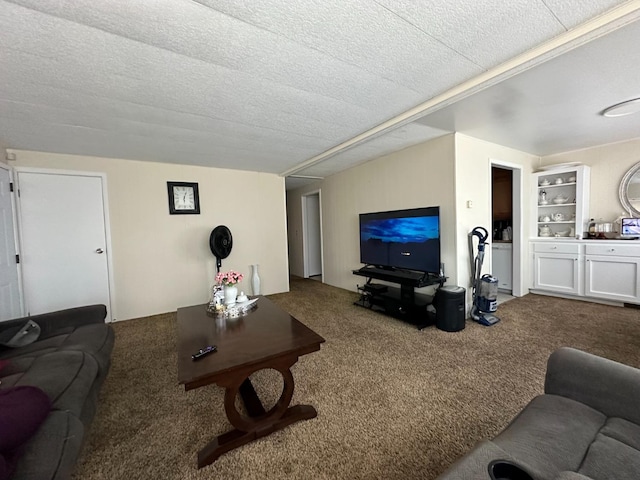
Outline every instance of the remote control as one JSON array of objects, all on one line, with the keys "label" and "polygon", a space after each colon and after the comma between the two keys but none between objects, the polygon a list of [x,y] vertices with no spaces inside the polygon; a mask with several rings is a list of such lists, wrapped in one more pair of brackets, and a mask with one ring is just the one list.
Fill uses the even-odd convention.
[{"label": "remote control", "polygon": [[199,350],[198,352],[192,355],[192,360],[198,360],[211,353],[213,353],[217,351],[217,346],[213,345],[212,345]]}]

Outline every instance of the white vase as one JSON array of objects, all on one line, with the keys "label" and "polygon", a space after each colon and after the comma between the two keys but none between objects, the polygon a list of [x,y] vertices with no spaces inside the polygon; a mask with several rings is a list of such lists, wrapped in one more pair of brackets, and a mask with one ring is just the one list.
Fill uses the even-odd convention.
[{"label": "white vase", "polygon": [[235,305],[238,292],[237,286],[233,285],[229,285],[231,286],[225,286],[224,289],[224,304],[227,305]]},{"label": "white vase", "polygon": [[252,266],[251,264],[252,270],[251,284],[252,286],[252,294],[255,295],[260,295],[260,290],[261,282],[260,278],[258,274],[258,264],[253,264]]}]

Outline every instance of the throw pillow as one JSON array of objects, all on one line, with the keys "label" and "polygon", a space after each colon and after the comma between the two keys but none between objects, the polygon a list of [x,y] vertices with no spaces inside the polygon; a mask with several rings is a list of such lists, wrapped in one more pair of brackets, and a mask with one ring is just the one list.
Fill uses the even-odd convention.
[{"label": "throw pillow", "polygon": [[47,417],[51,409],[51,401],[45,392],[34,386],[18,386],[0,390],[0,455],[11,464],[15,463],[19,447],[32,437]]},{"label": "throw pillow", "polygon": [[8,328],[0,333],[0,345],[2,345],[13,348],[20,347],[31,344],[37,340],[41,332],[41,329],[39,325],[31,320],[27,320],[24,324],[16,327]]}]

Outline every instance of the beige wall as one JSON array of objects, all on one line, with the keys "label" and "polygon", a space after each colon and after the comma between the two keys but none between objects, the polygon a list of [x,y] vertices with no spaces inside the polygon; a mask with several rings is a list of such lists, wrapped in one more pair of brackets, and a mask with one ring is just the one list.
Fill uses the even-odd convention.
[{"label": "beige wall", "polygon": [[[223,270],[234,269],[247,275],[239,288],[250,293],[250,264],[259,263],[263,294],[289,291],[284,180],[277,175],[251,172],[160,163],[20,151],[15,151],[17,159],[11,166],[101,172],[106,173],[109,205],[115,292],[113,310],[115,319],[121,320],[176,310],[177,307],[207,302],[215,274],[215,259],[209,249],[208,241],[211,230],[219,224],[228,225],[233,235],[233,252],[223,263]],[[198,181],[201,207],[201,215],[169,215],[166,181]]]},{"label": "beige wall", "polygon": [[590,210],[590,217],[607,221],[613,221],[625,211],[619,199],[619,185],[625,173],[640,160],[640,138],[629,141],[604,145],[588,149],[574,151],[561,154],[543,157],[540,165],[547,165],[571,162],[580,162],[591,167]]},{"label": "beige wall", "polygon": [[301,239],[302,225],[300,199],[303,194],[321,189],[324,269],[324,282],[353,291],[363,279],[354,276],[351,271],[360,267],[358,220],[359,213],[440,205],[441,211],[442,260],[445,264],[446,274],[451,277],[449,283],[456,284],[456,257],[454,245],[455,216],[454,193],[454,135],[448,135],[374,160],[329,177],[314,185],[289,192],[287,196],[290,258],[293,274],[302,269],[302,244]]},{"label": "beige wall", "polygon": [[[522,254],[519,259],[521,263],[524,293],[528,293],[531,282],[530,263],[528,251],[529,226],[530,222],[530,192],[531,172],[539,160],[536,156],[457,133],[455,139],[456,213],[457,223],[456,246],[459,260],[457,274],[457,278],[461,279],[459,285],[468,288],[470,284],[470,258],[468,244],[468,234],[475,226],[482,226],[491,232],[492,228],[491,195],[491,162],[495,161],[522,167],[523,215]],[[491,252],[488,248],[483,267],[483,273],[489,273],[491,269]],[[466,205],[469,200],[473,203],[471,209]]]}]

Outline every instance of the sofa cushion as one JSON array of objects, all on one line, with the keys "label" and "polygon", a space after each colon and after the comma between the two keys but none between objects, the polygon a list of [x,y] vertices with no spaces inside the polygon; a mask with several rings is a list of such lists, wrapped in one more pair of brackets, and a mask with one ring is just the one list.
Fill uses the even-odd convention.
[{"label": "sofa cushion", "polygon": [[637,450],[640,450],[640,426],[624,419],[618,418],[609,418],[600,432],[602,434],[618,440],[623,443]]},{"label": "sofa cushion", "polygon": [[6,369],[13,374],[3,377],[3,385],[35,385],[42,389],[51,399],[54,409],[68,411],[77,417],[80,417],[84,404],[99,373],[99,367],[93,356],[80,351],[59,351],[36,357],[25,357],[12,360],[11,367]]},{"label": "sofa cushion", "polygon": [[637,446],[640,442],[640,426],[622,419],[611,418],[597,436],[591,445],[578,472],[598,480],[612,480],[624,478],[637,478],[640,471],[640,451]]},{"label": "sofa cushion", "polygon": [[529,465],[531,474],[536,478],[552,478],[560,471],[577,471],[589,446],[606,421],[606,417],[592,408],[564,397],[549,394],[536,397],[520,412],[504,431],[499,434],[493,441],[516,459],[517,463]]},{"label": "sofa cushion", "polygon": [[113,347],[114,339],[113,329],[108,324],[89,324],[79,327],[67,327],[54,334],[19,349],[6,350],[1,353],[0,357],[6,359],[13,359],[26,356],[35,357],[63,350],[77,350],[91,354],[96,358],[102,372],[108,371],[111,351]]},{"label": "sofa cushion", "polygon": [[491,441],[481,441],[467,454],[463,457],[457,460],[445,473],[438,477],[438,480],[457,480],[462,479],[489,478],[488,469],[489,465],[493,460],[500,459],[515,461],[507,452]]},{"label": "sofa cushion", "polygon": [[0,389],[0,479],[9,478],[21,454],[21,448],[36,432],[51,410],[51,402],[48,396],[39,388],[32,386],[20,386]]},{"label": "sofa cushion", "polygon": [[553,479],[556,480],[592,480],[591,478],[576,472],[566,471],[565,472],[561,472]]},{"label": "sofa cushion", "polygon": [[14,474],[14,479],[37,480],[45,479],[50,480],[68,480],[71,476],[82,445],[84,434],[84,428],[81,421],[67,412],[59,411],[52,411],[35,435],[27,444]]}]

